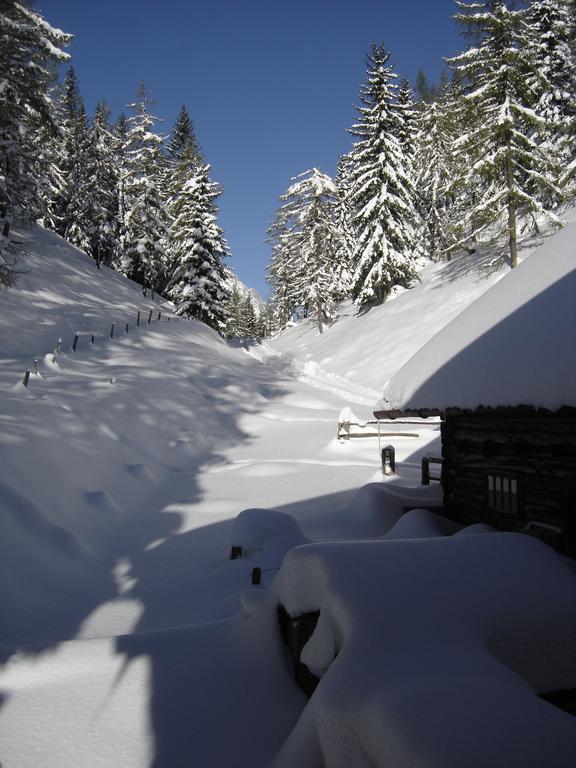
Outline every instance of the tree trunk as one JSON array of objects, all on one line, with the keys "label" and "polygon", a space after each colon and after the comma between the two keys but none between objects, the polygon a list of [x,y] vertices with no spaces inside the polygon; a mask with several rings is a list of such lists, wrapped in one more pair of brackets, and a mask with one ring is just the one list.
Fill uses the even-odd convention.
[{"label": "tree trunk", "polygon": [[321,298],[317,298],[317,307],[318,323],[319,333],[322,334],[323,332],[323,314],[322,303],[320,299]]},{"label": "tree trunk", "polygon": [[517,242],[516,219],[516,202],[514,198],[514,183],[513,170],[510,146],[510,140],[508,140],[508,144],[506,158],[506,165],[508,192],[508,202],[507,206],[508,218],[509,242],[511,268],[517,267]]}]

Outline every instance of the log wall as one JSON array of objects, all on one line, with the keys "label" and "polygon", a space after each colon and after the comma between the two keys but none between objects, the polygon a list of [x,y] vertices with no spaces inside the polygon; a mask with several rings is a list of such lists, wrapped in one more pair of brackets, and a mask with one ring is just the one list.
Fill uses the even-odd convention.
[{"label": "log wall", "polygon": [[[442,481],[447,515],[464,523],[483,521],[507,530],[524,530],[527,526],[558,549],[576,556],[576,408],[565,408],[555,413],[528,408],[509,408],[493,409],[483,408],[473,412],[447,411],[442,428]],[[517,512],[513,514],[490,507],[488,496],[488,475],[517,479],[518,487]]]}]

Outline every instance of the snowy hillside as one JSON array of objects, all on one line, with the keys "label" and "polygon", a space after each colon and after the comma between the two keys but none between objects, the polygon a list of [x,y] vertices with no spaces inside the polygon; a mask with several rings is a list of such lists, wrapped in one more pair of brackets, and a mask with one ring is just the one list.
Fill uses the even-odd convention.
[{"label": "snowy hillside", "polygon": [[[5,766],[59,768],[176,768],[191,765],[265,768],[286,743],[282,765],[313,765],[293,756],[315,736],[301,716],[307,700],[291,679],[276,625],[274,594],[295,600],[290,562],[279,584],[269,591],[288,548],[325,539],[442,537],[451,532],[433,513],[402,516],[402,507],[438,504],[438,488],[416,487],[421,454],[438,448],[438,424],[384,427],[393,430],[400,475],[382,482],[377,438],[337,441],[338,414],[346,406],[368,419],[384,384],[412,354],[505,273],[489,269],[490,253],[475,262],[469,257],[427,267],[420,284],[359,317],[347,306],[335,324],[320,337],[314,324],[298,326],[261,345],[235,349],[199,322],[172,318],[169,304],[143,297],[139,287],[93,261],[54,235],[39,228],[19,235],[23,243],[18,284],[0,294],[0,660],[0,760]],[[324,662],[332,631],[326,628],[309,657]],[[37,359],[39,367],[25,388],[21,378]],[[262,586],[251,587],[251,570],[262,568]],[[323,570],[312,546],[309,573]],[[230,545],[242,546],[244,557],[229,561]],[[326,582],[326,601],[338,601]],[[573,733],[568,726],[558,731],[565,740]],[[80,334],[76,353],[71,348],[77,330]],[[561,595],[572,595],[568,582]]]}]

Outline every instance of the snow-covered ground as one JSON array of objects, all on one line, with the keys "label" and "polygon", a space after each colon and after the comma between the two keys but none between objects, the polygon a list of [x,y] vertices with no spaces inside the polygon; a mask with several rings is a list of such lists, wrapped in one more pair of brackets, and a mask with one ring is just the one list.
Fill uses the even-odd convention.
[{"label": "snow-covered ground", "polygon": [[[410,424],[411,435],[381,439],[394,443],[400,464],[398,477],[382,477],[377,438],[337,441],[338,414],[347,406],[361,419],[368,419],[384,385],[419,348],[506,272],[490,264],[491,254],[426,267],[420,284],[358,318],[349,305],[322,337],[308,322],[258,346],[230,346],[200,323],[171,318],[169,305],[143,297],[139,287],[93,262],[52,234],[39,229],[20,235],[23,244],[18,285],[0,295],[0,657],[0,760],[3,768],[67,768],[215,766],[265,767],[281,749],[280,765],[321,765],[312,751],[305,759],[297,751],[309,741],[295,727],[307,702],[291,677],[275,620],[274,596],[292,593],[274,580],[287,550],[301,543],[348,539],[435,537],[448,533],[429,512],[402,517],[403,507],[438,504],[438,489],[418,487],[420,456],[438,450],[438,424]],[[369,765],[346,744],[335,765]],[[263,569],[263,585],[251,587],[250,574],[255,565]],[[230,545],[243,546],[244,558],[229,560]],[[21,377],[39,361],[26,389]],[[80,332],[77,353],[71,350],[74,333]],[[446,765],[415,760],[408,765]],[[403,431],[394,423],[383,430]]]}]

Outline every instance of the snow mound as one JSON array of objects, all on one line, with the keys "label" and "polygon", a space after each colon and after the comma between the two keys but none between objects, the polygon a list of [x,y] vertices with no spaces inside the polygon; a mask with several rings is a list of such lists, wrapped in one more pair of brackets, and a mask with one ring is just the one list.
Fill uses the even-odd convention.
[{"label": "snow mound", "polygon": [[274,595],[292,616],[319,610],[321,616],[301,658],[323,676],[305,711],[273,763],[274,768],[306,766],[392,765],[396,768],[478,768],[506,766],[570,768],[576,749],[576,720],[539,698],[537,694],[576,685],[576,574],[566,560],[542,543],[521,534],[493,534],[390,541],[306,545],[289,552],[274,584]]}]

